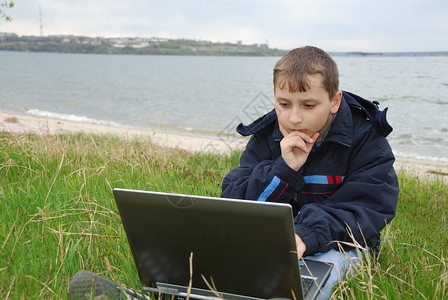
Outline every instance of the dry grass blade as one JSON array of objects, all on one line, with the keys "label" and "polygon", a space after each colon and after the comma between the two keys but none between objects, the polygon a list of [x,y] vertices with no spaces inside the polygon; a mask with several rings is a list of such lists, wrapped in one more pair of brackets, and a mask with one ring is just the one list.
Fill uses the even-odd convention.
[{"label": "dry grass blade", "polygon": [[214,292],[213,293],[217,298],[224,299],[222,295],[217,290],[215,285],[213,281],[213,279],[211,279],[212,283],[212,285],[209,283],[203,274],[201,274],[202,279],[203,279],[210,291]]},{"label": "dry grass blade", "polygon": [[70,235],[75,235],[91,237],[104,237],[113,238],[117,238],[120,236],[109,235],[97,234],[93,233],[75,232],[67,232],[56,230],[52,228],[49,228],[49,231],[56,234],[61,234],[69,236]]},{"label": "dry grass blade", "polygon": [[13,276],[11,280],[11,282],[9,286],[8,291],[5,297],[5,299],[10,299],[10,295],[12,290],[12,288],[15,282],[15,276]]},{"label": "dry grass blade", "polygon": [[384,273],[398,281],[399,281],[407,286],[411,288],[419,294],[424,299],[428,299],[423,293],[414,286],[411,284],[405,281],[397,276],[386,271]]},{"label": "dry grass blade", "polygon": [[193,269],[193,252],[190,253],[189,261],[190,271],[190,275],[189,282],[187,290],[187,300],[189,299],[191,292],[192,287]]},{"label": "dry grass blade", "polygon": [[113,270],[112,266],[109,260],[105,255],[104,260],[107,268],[114,278],[115,282],[116,281],[122,292],[128,300],[134,299],[134,298],[127,294],[125,290],[125,287],[116,280],[117,276]]},{"label": "dry grass blade", "polygon": [[53,290],[46,284],[42,282],[38,282],[40,281],[34,277],[29,275],[25,275],[26,278],[29,278],[34,280],[43,286],[42,290],[41,291],[41,295],[39,296],[43,296],[42,295],[45,290],[47,290],[53,294],[54,294]]},{"label": "dry grass blade", "polygon": [[15,220],[12,226],[11,227],[10,231],[8,233],[6,238],[5,239],[1,249],[0,248],[0,252],[1,254],[10,236],[14,229],[16,224],[19,217],[19,209],[17,209],[16,219]]},{"label": "dry grass blade", "polygon": [[44,203],[44,207],[45,207],[49,196],[59,174],[63,163],[65,158],[65,154],[63,152],[61,159],[56,173],[51,184],[45,199]]},{"label": "dry grass blade", "polygon": [[425,252],[431,256],[438,260],[445,266],[446,266],[446,262],[444,258],[443,257],[439,257],[436,255],[425,249],[420,246],[414,245],[407,243],[398,243],[398,245],[402,245],[409,246],[416,248],[424,252]]}]

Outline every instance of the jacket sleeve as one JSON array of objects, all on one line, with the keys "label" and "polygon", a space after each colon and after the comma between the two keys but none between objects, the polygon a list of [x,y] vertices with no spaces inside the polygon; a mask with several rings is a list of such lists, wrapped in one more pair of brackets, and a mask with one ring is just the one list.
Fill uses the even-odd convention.
[{"label": "jacket sleeve", "polygon": [[298,172],[293,170],[286,164],[281,156],[277,157],[273,156],[266,134],[258,133],[251,137],[240,159],[240,166],[234,169],[224,178],[222,186],[222,197],[229,198],[289,203],[294,196],[296,191],[305,183],[297,180],[297,176]]},{"label": "jacket sleeve", "polygon": [[342,186],[322,203],[312,203],[304,205],[295,219],[295,231],[302,239],[307,247],[305,255],[327,252],[332,248],[338,247],[335,241],[353,242],[347,232],[347,227],[351,230],[356,241],[363,245],[371,239],[379,238],[380,231],[395,215],[399,190],[398,181],[393,167],[394,157],[386,138],[377,135],[376,131],[372,131],[361,138],[354,144],[348,169]]}]

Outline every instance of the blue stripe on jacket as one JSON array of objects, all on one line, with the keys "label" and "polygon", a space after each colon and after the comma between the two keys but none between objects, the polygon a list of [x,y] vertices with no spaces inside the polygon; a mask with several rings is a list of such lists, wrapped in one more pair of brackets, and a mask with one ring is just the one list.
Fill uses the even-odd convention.
[{"label": "blue stripe on jacket", "polygon": [[268,197],[273,193],[280,183],[281,182],[279,178],[276,176],[275,175],[270,183],[258,198],[258,201],[262,201],[265,202]]},{"label": "blue stripe on jacket", "polygon": [[[339,183],[337,180],[339,178],[335,178],[335,180],[333,180],[337,182],[332,182],[330,183],[328,180],[328,176],[326,175],[312,175],[308,176],[304,176],[304,180],[306,183],[317,184],[328,184]],[[341,182],[343,181],[345,176],[335,176],[340,178]]]}]

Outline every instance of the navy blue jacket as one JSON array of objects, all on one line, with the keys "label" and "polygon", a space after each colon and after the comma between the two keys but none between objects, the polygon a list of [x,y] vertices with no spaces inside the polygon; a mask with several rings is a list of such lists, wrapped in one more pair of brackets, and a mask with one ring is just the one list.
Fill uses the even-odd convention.
[{"label": "navy blue jacket", "polygon": [[338,248],[336,241],[353,242],[347,230],[348,227],[356,240],[363,245],[371,243],[377,247],[381,230],[395,215],[399,189],[396,173],[393,168],[394,157],[386,137],[392,130],[386,119],[387,108],[383,111],[379,110],[376,104],[348,92],[343,92],[340,107],[324,139],[319,145],[315,144],[306,162],[299,171],[292,170],[281,157],[280,141],[284,138],[279,129],[275,109],[246,127],[240,123],[236,131],[246,136],[252,135],[240,159],[240,166],[234,169],[224,178],[222,186],[222,197],[288,203],[292,204],[294,215],[295,231],[302,239],[306,245],[305,255],[328,252],[331,248]]}]

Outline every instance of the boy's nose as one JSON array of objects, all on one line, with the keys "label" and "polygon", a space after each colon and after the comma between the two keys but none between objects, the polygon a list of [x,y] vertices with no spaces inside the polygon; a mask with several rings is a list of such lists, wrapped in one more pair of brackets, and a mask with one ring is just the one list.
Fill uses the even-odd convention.
[{"label": "boy's nose", "polygon": [[299,109],[293,109],[290,115],[290,123],[295,124],[301,123],[303,120],[300,112]]}]

